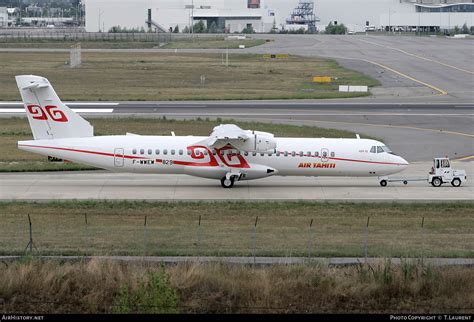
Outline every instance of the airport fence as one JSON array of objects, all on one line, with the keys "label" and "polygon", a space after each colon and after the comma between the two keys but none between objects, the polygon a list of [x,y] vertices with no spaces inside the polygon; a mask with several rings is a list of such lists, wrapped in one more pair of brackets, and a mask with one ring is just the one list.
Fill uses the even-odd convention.
[{"label": "airport fence", "polygon": [[75,32],[66,32],[16,31],[0,33],[0,43],[31,42],[62,42],[66,41],[77,42],[155,42],[162,43],[176,41],[183,41],[191,39],[200,39],[217,40],[224,39],[224,35],[214,34],[196,34],[192,35],[188,34],[158,33],[145,33],[141,32],[137,33],[133,33],[129,32],[125,33],[97,33]]},{"label": "airport fence", "polygon": [[357,257],[361,258],[378,257],[406,257],[414,258],[437,257],[472,257],[474,246],[470,229],[464,230],[459,227],[464,224],[453,221],[449,226],[439,227],[437,220],[429,219],[427,228],[427,218],[408,219],[401,222],[392,222],[369,217],[363,220],[348,221],[344,218],[328,217],[308,218],[304,221],[299,220],[290,224],[276,225],[267,218],[263,221],[257,217],[251,220],[236,218],[211,219],[201,216],[190,219],[150,216],[134,217],[123,215],[112,216],[88,215],[86,212],[83,216],[58,214],[51,220],[53,214],[2,215],[0,225],[0,255],[61,255],[82,256],[95,255],[156,256],[203,256],[282,257]]}]

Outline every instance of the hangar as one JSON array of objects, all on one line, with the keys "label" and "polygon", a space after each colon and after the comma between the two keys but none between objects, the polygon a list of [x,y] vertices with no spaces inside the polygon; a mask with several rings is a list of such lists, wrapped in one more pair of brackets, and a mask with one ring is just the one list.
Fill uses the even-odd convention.
[{"label": "hangar", "polygon": [[314,3],[314,12],[317,29],[322,30],[331,22],[344,23],[350,31],[361,32],[368,30],[415,31],[435,31],[450,30],[465,24],[469,27],[474,25],[474,0],[85,0],[86,18],[86,30],[90,32],[107,31],[116,26],[147,30],[151,24],[154,31],[168,32],[178,27],[181,32],[193,22],[203,21],[209,26],[214,22],[219,32],[241,32],[245,28],[252,27],[256,33],[269,32],[274,28],[286,30],[287,21],[294,13],[300,2]]}]

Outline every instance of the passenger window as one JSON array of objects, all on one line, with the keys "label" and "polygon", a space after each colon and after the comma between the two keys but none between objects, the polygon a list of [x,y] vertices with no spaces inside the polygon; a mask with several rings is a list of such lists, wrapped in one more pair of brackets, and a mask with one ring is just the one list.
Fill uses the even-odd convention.
[{"label": "passenger window", "polygon": [[187,155],[189,155],[189,157],[192,153],[193,152],[189,149],[187,149]]},{"label": "passenger window", "polygon": [[244,155],[247,156],[250,154],[247,152],[245,152]]},{"label": "passenger window", "polygon": [[288,151],[285,151],[284,154],[285,157],[288,157]]},{"label": "passenger window", "polygon": [[263,153],[259,154],[263,157],[266,155]]},{"label": "passenger window", "polygon": [[183,150],[180,149],[179,151],[179,155],[183,155]]},{"label": "passenger window", "polygon": [[313,156],[311,154],[311,152],[307,152],[307,156],[309,157]]},{"label": "passenger window", "polygon": [[335,152],[331,152],[331,157],[335,157]]},{"label": "passenger window", "polygon": [[319,151],[317,152],[315,152],[315,156],[318,157],[319,157]]},{"label": "passenger window", "polygon": [[296,152],[294,151],[291,153],[292,157],[295,157],[296,156]]},{"label": "passenger window", "polygon": [[254,152],[253,151],[252,156],[256,156],[257,154],[258,153]]},{"label": "passenger window", "polygon": [[280,152],[276,152],[276,156],[279,157],[280,156]]},{"label": "passenger window", "polygon": [[152,149],[149,149],[148,152],[149,155],[152,155]]},{"label": "passenger window", "polygon": [[156,149],[155,152],[156,155],[159,155],[160,154],[160,150],[158,149]]},{"label": "passenger window", "polygon": [[373,146],[370,151],[372,153],[376,153],[376,148],[377,147]]},{"label": "passenger window", "polygon": [[168,154],[168,150],[166,149],[164,149],[163,152],[164,155],[167,155]]},{"label": "passenger window", "polygon": [[215,156],[217,155],[217,154],[215,150],[213,152],[214,157]]},{"label": "passenger window", "polygon": [[137,153],[137,149],[133,149],[132,154],[136,155]]},{"label": "passenger window", "polygon": [[171,151],[172,156],[173,155],[175,155],[175,150],[173,148]]},{"label": "passenger window", "polygon": [[378,146],[377,149],[377,153],[382,153],[385,151],[381,148],[383,147]]},{"label": "passenger window", "polygon": [[145,153],[144,149],[141,149],[140,152],[141,156],[142,155]]},{"label": "passenger window", "polygon": [[304,156],[304,152],[302,151],[300,151],[299,156],[302,157]]},{"label": "passenger window", "polygon": [[327,157],[327,152],[323,152],[322,155],[323,157]]}]

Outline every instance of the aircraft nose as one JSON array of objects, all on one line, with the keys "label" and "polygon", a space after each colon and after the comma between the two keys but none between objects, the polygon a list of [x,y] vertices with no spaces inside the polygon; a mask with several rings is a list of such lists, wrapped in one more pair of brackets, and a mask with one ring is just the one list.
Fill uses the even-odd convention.
[{"label": "aircraft nose", "polygon": [[409,165],[409,162],[404,159],[405,158],[399,157],[398,156],[399,160],[398,163],[403,166],[406,167]]}]

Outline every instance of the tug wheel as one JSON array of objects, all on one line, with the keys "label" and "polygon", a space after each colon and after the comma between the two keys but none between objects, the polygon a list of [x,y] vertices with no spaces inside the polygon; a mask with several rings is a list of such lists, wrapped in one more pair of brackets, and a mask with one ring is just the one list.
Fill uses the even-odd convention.
[{"label": "tug wheel", "polygon": [[459,187],[461,184],[461,180],[458,178],[454,178],[451,183],[453,187]]}]

